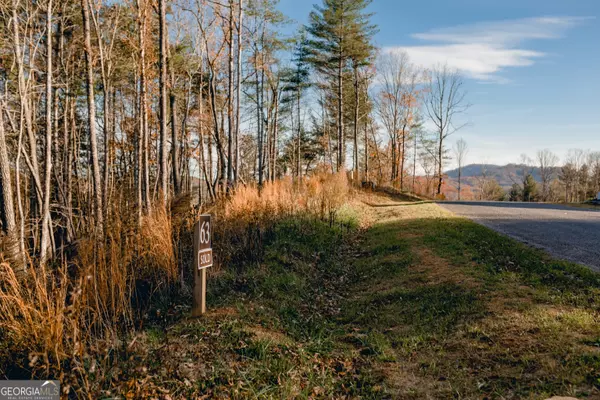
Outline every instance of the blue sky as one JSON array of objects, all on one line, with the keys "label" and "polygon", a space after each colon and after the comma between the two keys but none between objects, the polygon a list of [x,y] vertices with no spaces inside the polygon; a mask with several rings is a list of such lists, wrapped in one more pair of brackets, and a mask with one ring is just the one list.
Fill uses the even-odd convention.
[{"label": "blue sky", "polygon": [[[374,0],[369,9],[374,14],[373,21],[380,29],[374,40],[380,49],[406,51],[413,62],[426,67],[445,62],[461,71],[465,77],[470,107],[464,119],[470,124],[450,139],[451,143],[462,136],[469,144],[468,164],[483,162],[501,164],[519,161],[521,153],[526,153],[533,158],[537,150],[549,148],[563,158],[570,147],[600,151],[600,0],[430,0],[426,1]],[[280,0],[280,10],[298,23],[305,23],[314,3],[321,0]]]}]

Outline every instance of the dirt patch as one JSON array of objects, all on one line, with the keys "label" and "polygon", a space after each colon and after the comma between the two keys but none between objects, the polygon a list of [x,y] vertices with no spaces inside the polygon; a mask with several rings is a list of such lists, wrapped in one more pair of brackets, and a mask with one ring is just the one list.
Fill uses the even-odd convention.
[{"label": "dirt patch", "polygon": [[379,372],[385,377],[385,381],[390,395],[394,398],[407,399],[430,398],[433,393],[447,393],[451,391],[451,385],[443,380],[434,380],[422,375],[419,371],[419,364],[412,362],[403,362],[399,363],[379,363],[376,367]]},{"label": "dirt patch", "polygon": [[238,310],[232,307],[222,307],[216,309],[208,310],[206,314],[207,317],[215,318],[230,317],[234,317],[239,315],[239,314]]},{"label": "dirt patch", "polygon": [[427,277],[426,285],[437,285],[443,283],[453,283],[471,288],[479,286],[478,281],[473,277],[467,274],[459,268],[453,266],[446,260],[436,255],[429,249],[422,247],[415,247],[411,250],[418,256],[418,261],[409,267],[409,271],[425,274]]},{"label": "dirt patch", "polygon": [[419,233],[403,232],[400,236],[401,238],[406,239],[413,239],[422,238],[423,236],[423,234]]},{"label": "dirt patch", "polygon": [[273,342],[273,343],[278,345],[283,344],[289,344],[291,341],[291,339],[283,333],[270,330],[260,326],[256,326],[252,327],[246,328],[247,331],[255,336],[256,339],[261,340]]}]

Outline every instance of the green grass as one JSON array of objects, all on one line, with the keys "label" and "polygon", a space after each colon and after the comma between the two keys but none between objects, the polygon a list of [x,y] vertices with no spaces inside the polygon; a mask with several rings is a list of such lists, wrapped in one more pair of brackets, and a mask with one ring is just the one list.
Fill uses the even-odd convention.
[{"label": "green grass", "polygon": [[408,231],[419,231],[423,233],[423,243],[458,265],[473,263],[478,265],[479,276],[487,282],[500,282],[515,279],[520,283],[537,289],[537,294],[546,298],[546,300],[555,304],[569,304],[575,306],[600,306],[600,275],[585,267],[572,263],[554,259],[543,252],[529,247],[465,219],[455,218],[443,220],[421,220],[403,226]]},{"label": "green grass", "polygon": [[402,335],[417,335],[447,333],[455,329],[457,324],[465,322],[468,318],[476,318],[482,311],[482,306],[474,293],[465,290],[458,285],[447,283],[435,285],[429,285],[412,289],[401,287],[387,291],[374,293],[364,296],[357,305],[359,310],[354,311],[356,318],[353,322],[359,325],[366,325],[381,330],[392,328],[401,325],[406,327]]},{"label": "green grass", "polygon": [[[364,238],[368,256],[357,264],[366,280],[358,285],[360,293],[347,305],[345,322],[375,337],[383,336],[394,351],[386,351],[386,360],[394,359],[396,364],[411,365],[409,370],[418,377],[418,382],[408,382],[403,374],[392,374],[386,380],[388,393],[393,397],[408,398],[459,396],[469,398],[494,397],[543,398],[555,395],[598,396],[600,387],[598,361],[598,311],[600,303],[600,276],[587,268],[571,263],[559,261],[477,224],[462,218],[427,218],[427,209],[416,209],[412,217],[388,218],[374,225]],[[387,361],[379,368],[394,370]],[[372,351],[375,359],[380,352]]]},{"label": "green grass", "polygon": [[[209,280],[209,314],[201,319],[184,319],[167,327],[150,327],[144,336],[145,352],[130,346],[123,357],[131,361],[122,366],[130,381],[146,379],[150,394],[169,392],[172,397],[289,398],[545,398],[554,395],[570,395],[582,398],[600,396],[600,330],[599,325],[600,277],[582,266],[559,261],[464,219],[454,218],[431,204],[404,208],[372,208],[374,224],[366,231],[359,230],[360,215],[356,207],[346,207],[338,213],[339,222],[331,226],[316,220],[292,219],[280,222],[264,244],[263,259],[258,264],[239,266]],[[142,364],[149,369],[143,373],[136,369]]]}]

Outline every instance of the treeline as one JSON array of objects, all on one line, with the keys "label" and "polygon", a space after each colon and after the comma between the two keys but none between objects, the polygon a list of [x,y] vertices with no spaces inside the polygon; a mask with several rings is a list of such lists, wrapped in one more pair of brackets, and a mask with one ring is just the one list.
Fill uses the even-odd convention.
[{"label": "treeline", "polygon": [[556,189],[556,183],[554,190],[551,185],[547,194],[550,198],[554,197],[567,202],[580,202],[595,198],[600,192],[600,152],[585,151],[580,149],[573,149],[568,152],[564,165],[561,168],[558,176],[560,187]]},{"label": "treeline", "polygon": [[558,156],[549,150],[545,149],[537,152],[534,161],[525,155],[521,155],[521,161],[526,165],[536,165],[539,172],[539,179],[535,179],[532,173],[532,168],[523,165],[520,182],[516,179],[511,189],[507,194],[507,200],[514,201],[565,202],[567,203],[582,202],[595,198],[600,191],[600,152],[585,151],[580,149],[569,149],[562,165]]},{"label": "treeline", "polygon": [[[427,171],[431,194],[441,193],[443,164],[447,158],[447,138],[460,126],[451,120],[468,108],[460,75],[446,67],[424,72],[410,63],[406,55],[394,53],[378,54],[372,42],[376,29],[367,10],[370,0],[325,0],[310,13],[309,23],[289,38],[280,32],[290,21],[278,11],[276,0],[138,0],[111,2],[89,0],[39,1],[11,0],[0,4],[2,44],[0,71],[0,208],[4,254],[23,268],[34,258],[44,263],[80,237],[104,237],[107,224],[119,209],[133,213],[140,222],[157,207],[165,207],[184,193],[192,193],[199,204],[214,201],[243,185],[259,185],[288,175],[300,180],[320,166],[334,172],[349,169],[354,182],[392,183],[403,190],[417,190],[417,169]],[[435,128],[429,134],[421,127],[427,118]]]},{"label": "treeline", "polygon": [[[481,165],[479,173],[475,176],[471,175],[466,188],[463,181],[463,188],[460,193],[463,199],[545,202],[556,202],[575,203],[584,202],[596,198],[600,192],[600,152],[577,149],[569,149],[562,163],[557,155],[546,149],[537,152],[534,160],[524,154],[520,157],[520,163],[502,167],[496,167],[496,171],[489,171],[488,165]],[[450,199],[458,198],[458,189],[450,185],[445,185],[443,192]],[[500,172],[504,172],[501,180],[513,182],[511,188],[506,191],[495,176]]]}]

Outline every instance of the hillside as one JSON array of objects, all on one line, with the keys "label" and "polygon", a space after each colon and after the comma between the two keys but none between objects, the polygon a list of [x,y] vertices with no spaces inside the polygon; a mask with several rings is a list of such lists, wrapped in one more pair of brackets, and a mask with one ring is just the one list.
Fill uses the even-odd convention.
[{"label": "hillside", "polygon": [[[521,182],[524,168],[531,172],[536,181],[541,181],[540,169],[538,167],[526,166],[523,164],[509,164],[502,166],[490,164],[470,164],[462,168],[462,176],[465,182],[472,186],[476,183],[477,179],[482,176],[485,171],[488,177],[496,179],[503,188],[508,189],[516,182]],[[446,172],[450,182],[458,180],[458,169],[453,169]],[[558,175],[560,168],[556,167],[554,172]]]}]

